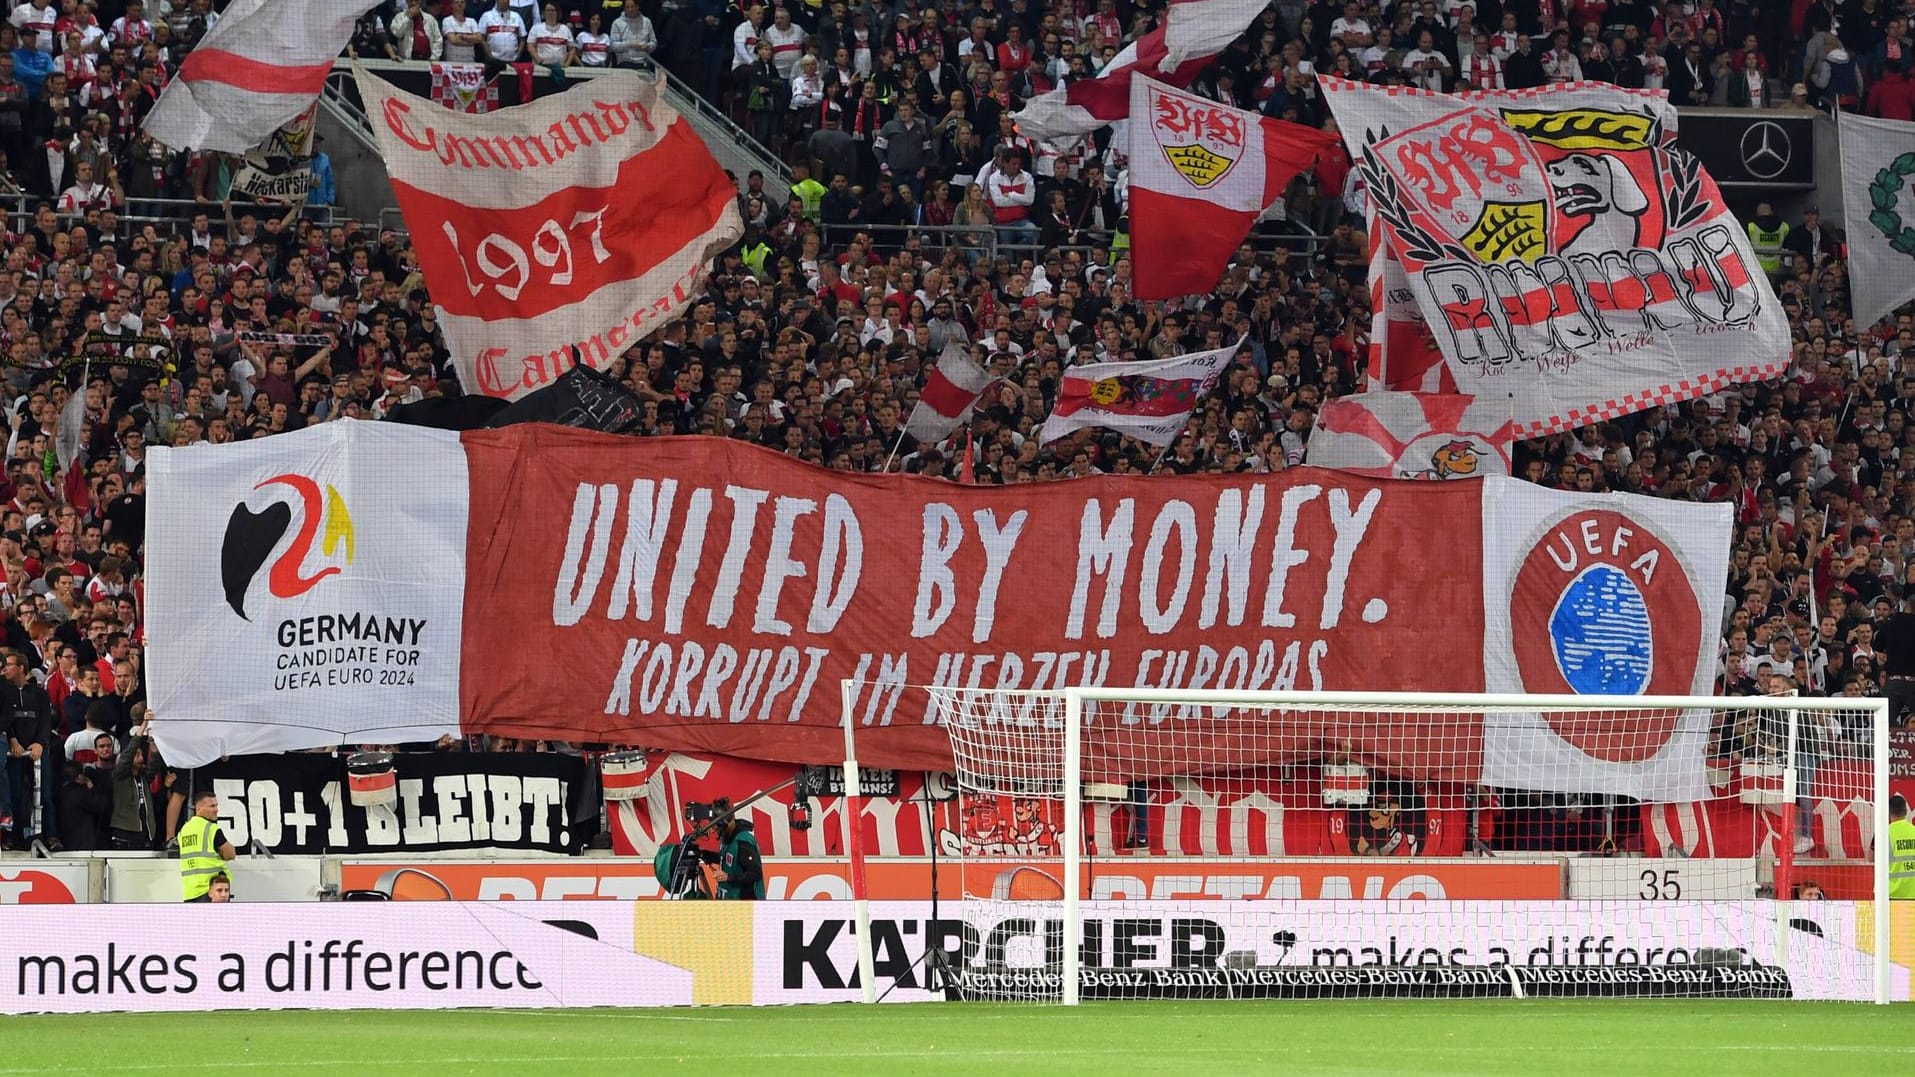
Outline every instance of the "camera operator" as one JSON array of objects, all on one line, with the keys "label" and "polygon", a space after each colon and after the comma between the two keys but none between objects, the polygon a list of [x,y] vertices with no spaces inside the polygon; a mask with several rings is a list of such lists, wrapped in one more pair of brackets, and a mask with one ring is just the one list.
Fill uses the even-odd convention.
[{"label": "camera operator", "polygon": [[762,862],[751,823],[736,815],[727,799],[719,799],[712,804],[721,821],[718,829],[722,842],[716,861],[720,873],[715,897],[722,900],[762,900],[765,896]]}]

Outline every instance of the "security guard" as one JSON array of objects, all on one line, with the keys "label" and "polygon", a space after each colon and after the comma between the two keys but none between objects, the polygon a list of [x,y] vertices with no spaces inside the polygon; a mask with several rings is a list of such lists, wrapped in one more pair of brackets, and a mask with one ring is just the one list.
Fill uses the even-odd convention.
[{"label": "security guard", "polygon": [[1899,793],[1891,796],[1889,802],[1890,822],[1888,832],[1891,849],[1889,895],[1891,899],[1915,900],[1915,824],[1909,820],[1909,806],[1905,797]]},{"label": "security guard", "polygon": [[762,230],[756,223],[746,225],[740,252],[741,260],[748,271],[761,282],[769,282],[768,262],[773,252],[771,247],[764,241]]},{"label": "security guard", "polygon": [[1765,202],[1758,205],[1756,214],[1746,227],[1759,264],[1767,275],[1772,279],[1779,274],[1785,249],[1784,245],[1790,230],[1789,225],[1776,214],[1771,204]]},{"label": "security guard", "polygon": [[714,808],[724,820],[720,831],[723,838],[718,865],[720,873],[716,896],[720,899],[762,900],[765,896],[762,862],[751,824],[732,813],[728,800],[714,801]]},{"label": "security guard", "polygon": [[179,858],[184,902],[210,902],[209,890],[216,877],[227,877],[226,863],[236,856],[235,848],[222,832],[217,823],[219,805],[217,795],[209,790],[201,790],[193,797],[193,813],[180,828],[178,835]]}]

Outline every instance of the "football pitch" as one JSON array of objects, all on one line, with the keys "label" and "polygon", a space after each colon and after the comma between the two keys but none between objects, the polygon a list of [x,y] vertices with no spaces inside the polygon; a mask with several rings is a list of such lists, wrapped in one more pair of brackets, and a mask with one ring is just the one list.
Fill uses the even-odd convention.
[{"label": "football pitch", "polygon": [[[1189,1074],[1226,1073],[1529,1075],[1591,1073],[1635,1075],[1891,1073],[1915,1064],[1908,1007],[1735,1001],[1611,1000],[1092,1003],[1076,1008],[974,1004],[850,1005],[753,1009],[331,1012],[301,1011],[15,1017],[1,1022],[0,1074],[211,1072],[491,1074],[626,1073],[672,1072],[825,1075]],[[170,1047],[193,1045],[184,1057]]]}]

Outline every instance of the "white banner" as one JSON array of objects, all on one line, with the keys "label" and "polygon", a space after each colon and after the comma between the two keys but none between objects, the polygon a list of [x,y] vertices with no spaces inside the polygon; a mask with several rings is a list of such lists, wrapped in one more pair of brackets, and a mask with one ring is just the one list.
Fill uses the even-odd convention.
[{"label": "white banner", "polygon": [[1788,322],[1743,230],[1699,160],[1675,145],[1675,110],[1661,93],[1591,83],[1453,96],[1324,77],[1322,84],[1389,244],[1446,359],[1459,393],[1507,398],[1518,438],[1534,437],[1708,394],[1728,385],[1778,376],[1791,360]]},{"label": "white banner", "polygon": [[700,286],[711,257],[742,234],[736,187],[651,78],[623,69],[522,106],[480,115],[449,111],[361,70],[358,79],[400,207],[405,213],[464,390],[512,399],[544,386],[579,360],[602,369],[642,336],[685,311]]},{"label": "white banner", "polygon": [[[284,437],[229,445],[155,449],[148,460],[153,487],[183,495],[153,498],[148,511],[150,665],[154,737],[171,765],[196,767],[230,755],[313,747],[316,724],[325,724],[343,739],[384,743],[428,741],[460,732],[458,704],[466,554],[467,460],[456,434],[390,424],[339,422]],[[200,722],[188,699],[220,698],[224,713]],[[402,455],[426,482],[412,481],[382,464]],[[224,602],[206,603],[204,580],[217,573]],[[308,692],[325,696],[324,708],[301,705]]]},{"label": "white banner", "polygon": [[[1631,695],[1710,695],[1719,663],[1712,626],[1727,584],[1727,548],[1720,538],[1731,526],[1731,505],[1698,506],[1625,495],[1592,496],[1549,491],[1515,479],[1490,477],[1484,488],[1485,691]],[[1708,712],[1692,711],[1618,722],[1613,714],[1587,720],[1534,714],[1485,714],[1483,783],[1493,786],[1584,793],[1615,793],[1650,801],[1687,802],[1709,797],[1705,763],[1710,729]]]},{"label": "white banner", "polygon": [[1842,186],[1853,315],[1859,329],[1868,327],[1899,306],[1915,298],[1915,199],[1909,199],[1911,179],[1915,179],[1915,123],[1873,118],[1845,112],[1839,116]]}]

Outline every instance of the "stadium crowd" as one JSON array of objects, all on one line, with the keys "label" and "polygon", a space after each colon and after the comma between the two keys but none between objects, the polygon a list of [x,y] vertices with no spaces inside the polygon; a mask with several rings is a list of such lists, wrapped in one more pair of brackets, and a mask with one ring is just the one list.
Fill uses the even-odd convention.
[{"label": "stadium crowd", "polygon": [[[1101,136],[1068,146],[1032,145],[1007,118],[1035,93],[1094,73],[1162,13],[1108,0],[905,0],[895,7],[721,5],[717,0],[525,8],[411,1],[362,19],[352,47],[359,55],[591,64],[660,61],[742,120],[792,164],[792,197],[773,199],[756,173],[740,184],[746,236],[720,258],[692,313],[637,344],[612,367],[644,401],[644,435],[705,434],[748,440],[826,467],[1010,484],[1112,472],[1274,471],[1301,463],[1318,406],[1361,385],[1369,320],[1365,238],[1345,159],[1300,178],[1207,295],[1161,305],[1130,297],[1124,155]],[[460,391],[407,236],[326,215],[327,183],[304,205],[233,204],[227,190],[235,160],[157,146],[138,128],[181,58],[218,17],[207,0],[147,12],[137,0],[34,0],[0,26],[0,168],[12,205],[0,287],[7,449],[0,495],[0,713],[9,724],[0,829],[23,839],[35,786],[67,846],[146,845],[162,835],[166,774],[142,738],[144,459],[149,446],[232,442],[345,418],[380,419],[400,404]],[[1774,274],[1797,341],[1790,375],[1517,447],[1516,473],[1546,486],[1734,503],[1739,533],[1723,613],[1724,691],[1874,694],[1915,677],[1915,615],[1894,612],[1915,567],[1915,319],[1858,327],[1849,318],[1840,236],[1810,211],[1793,220]],[[1383,13],[1364,3],[1272,6],[1197,82],[1201,93],[1314,125],[1327,122],[1312,69],[1453,89],[1592,77],[1667,88],[1679,101],[1807,107],[1864,95],[1880,112],[1911,59],[1906,17],[1873,0],[1789,9],[1590,0],[1564,8],[1408,0]],[[1047,446],[1035,438],[1065,365],[1216,348],[1243,335],[1247,345],[1168,452],[1093,430]],[[931,359],[956,339],[998,376],[963,440],[923,446],[902,430]]]}]

